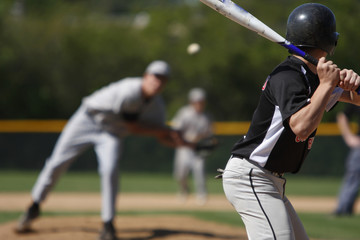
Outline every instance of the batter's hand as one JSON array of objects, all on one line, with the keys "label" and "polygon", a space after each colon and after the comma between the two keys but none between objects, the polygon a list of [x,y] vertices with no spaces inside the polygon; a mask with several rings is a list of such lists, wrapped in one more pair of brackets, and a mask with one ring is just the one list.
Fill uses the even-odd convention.
[{"label": "batter's hand", "polygon": [[329,60],[328,62],[324,57],[321,57],[319,60],[317,67],[317,72],[320,82],[320,84],[329,84],[333,87],[337,86],[339,84],[340,78],[340,70],[337,66],[336,64]]},{"label": "batter's hand", "polygon": [[353,91],[357,89],[360,85],[360,77],[357,73],[350,69],[344,69],[340,71],[340,78],[339,87],[340,87],[346,91]]}]

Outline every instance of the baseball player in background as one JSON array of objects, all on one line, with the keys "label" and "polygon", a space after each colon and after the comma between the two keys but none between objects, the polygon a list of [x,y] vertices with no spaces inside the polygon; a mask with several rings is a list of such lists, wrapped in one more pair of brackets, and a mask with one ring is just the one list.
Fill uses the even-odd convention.
[{"label": "baseball player in background", "polygon": [[342,134],[344,140],[347,145],[351,149],[346,160],[345,169],[345,173],[343,181],[338,198],[338,204],[334,213],[334,215],[339,216],[351,216],[354,212],[354,207],[359,190],[360,182],[360,131],[355,134],[351,130],[349,121],[353,120],[357,120],[359,127],[360,121],[360,107],[352,105],[348,105],[344,112],[340,112],[337,116],[337,122],[340,130]]},{"label": "baseball player in background", "polygon": [[165,105],[159,94],[166,84],[170,75],[170,67],[166,62],[157,60],[149,64],[145,71],[143,77],[129,77],[113,83],[96,91],[91,95],[84,98],[80,107],[70,119],[61,134],[51,155],[47,160],[32,190],[32,204],[20,218],[17,228],[17,232],[27,232],[30,228],[31,222],[40,215],[40,205],[44,200],[61,175],[79,155],[93,146],[98,160],[98,170],[101,180],[101,189],[102,197],[101,216],[103,223],[103,228],[99,236],[99,240],[116,240],[116,233],[113,223],[116,211],[115,207],[118,190],[118,164],[122,149],[122,139],[129,134],[137,134],[153,136],[163,143],[174,147],[183,143],[180,133],[167,127],[165,123]]},{"label": "baseball player in background", "polygon": [[[198,142],[213,135],[212,126],[212,122],[209,117],[205,112],[206,98],[206,94],[204,90],[200,88],[192,88],[188,95],[189,104],[179,109],[172,121],[172,127],[182,132],[184,139],[188,142],[196,144]],[[186,200],[189,193],[188,177],[191,170],[192,171],[195,187],[197,203],[202,205],[206,203],[207,195],[205,169],[205,163],[206,151],[196,151],[195,149],[188,146],[181,146],[176,148],[174,160],[174,175],[179,187],[179,196],[182,201]]]},{"label": "baseball player in background", "polygon": [[263,86],[258,105],[255,111],[247,134],[234,145],[230,157],[223,174],[223,186],[226,196],[239,214],[244,222],[249,239],[305,240],[309,238],[299,218],[292,205],[285,195],[285,182],[284,173],[294,173],[298,172],[313,143],[317,128],[323,116],[325,110],[330,110],[337,101],[350,102],[360,106],[360,98],[354,91],[360,84],[360,77],[354,71],[345,69],[341,70],[330,60],[326,60],[326,56],[333,53],[338,39],[335,17],[331,10],[324,5],[313,3],[308,3],[295,8],[288,17],[286,39],[320,61],[316,67],[301,57],[292,55],[277,66],[267,78]]}]

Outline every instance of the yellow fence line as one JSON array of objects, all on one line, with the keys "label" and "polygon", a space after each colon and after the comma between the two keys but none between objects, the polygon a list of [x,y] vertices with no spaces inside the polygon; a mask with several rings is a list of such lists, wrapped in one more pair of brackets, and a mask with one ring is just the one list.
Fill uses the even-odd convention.
[{"label": "yellow fence line", "polygon": [[245,135],[250,125],[250,122],[215,122],[213,125],[214,131],[216,135]]},{"label": "yellow fence line", "polygon": [[[0,133],[60,133],[67,122],[67,120],[62,120],[0,120]],[[244,135],[247,131],[251,122],[216,122],[213,124],[214,130],[216,135]],[[332,136],[341,135],[336,123],[321,123],[318,129],[318,135],[327,136]],[[353,132],[357,132],[358,128],[357,124],[353,123],[352,122],[351,127]]]},{"label": "yellow fence line", "polygon": [[22,132],[27,133],[33,132],[46,133],[56,133],[61,132],[63,128],[67,122],[67,120],[0,120],[0,132],[7,133],[18,133]]},{"label": "yellow fence line", "polygon": [[[215,122],[214,125],[215,133],[218,135],[245,135],[250,125],[250,122]],[[336,136],[341,134],[339,129],[336,123],[321,123],[317,131],[317,136]],[[357,132],[358,128],[357,124],[353,123],[351,123],[351,128],[354,133]]]}]

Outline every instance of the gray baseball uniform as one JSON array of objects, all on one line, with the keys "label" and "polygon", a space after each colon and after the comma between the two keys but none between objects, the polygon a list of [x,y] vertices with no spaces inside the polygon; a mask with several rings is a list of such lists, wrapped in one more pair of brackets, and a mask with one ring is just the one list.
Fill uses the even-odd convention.
[{"label": "gray baseball uniform", "polygon": [[[205,159],[206,158],[189,147],[183,146],[177,148],[175,152],[174,169],[174,175],[177,180],[184,183],[190,171],[192,171],[194,179],[197,196],[199,200],[206,198],[207,192],[206,188],[204,164]],[[196,112],[191,104],[180,109],[176,114],[172,121],[173,126],[174,128],[182,131],[184,139],[191,143],[195,143],[202,139],[212,135],[212,127],[210,118],[204,113]]]},{"label": "gray baseball uniform", "polygon": [[160,96],[156,96],[149,100],[144,100],[141,91],[142,78],[126,78],[102,88],[91,95],[83,99],[83,103],[76,112],[70,119],[61,134],[50,157],[47,161],[38,178],[33,188],[32,195],[34,202],[39,203],[44,200],[49,192],[60,176],[78,156],[90,147],[94,147],[98,160],[98,171],[101,177],[102,205],[102,220],[105,222],[112,220],[115,214],[115,204],[118,188],[118,163],[122,148],[121,149],[122,138],[129,134],[126,128],[126,122],[137,120],[138,122],[156,126],[165,126],[165,106]]}]

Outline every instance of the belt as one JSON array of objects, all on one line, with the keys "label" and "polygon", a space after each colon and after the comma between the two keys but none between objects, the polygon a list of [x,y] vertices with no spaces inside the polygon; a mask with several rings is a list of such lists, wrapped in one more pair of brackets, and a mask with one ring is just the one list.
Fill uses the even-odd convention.
[{"label": "belt", "polygon": [[[265,168],[260,166],[257,162],[246,159],[246,160],[251,162],[256,165],[260,168],[266,169],[271,174],[276,177],[282,178],[284,175],[284,173],[280,173],[268,170]],[[243,157],[232,154],[231,157],[231,158],[236,157],[241,159],[245,159]]]}]

